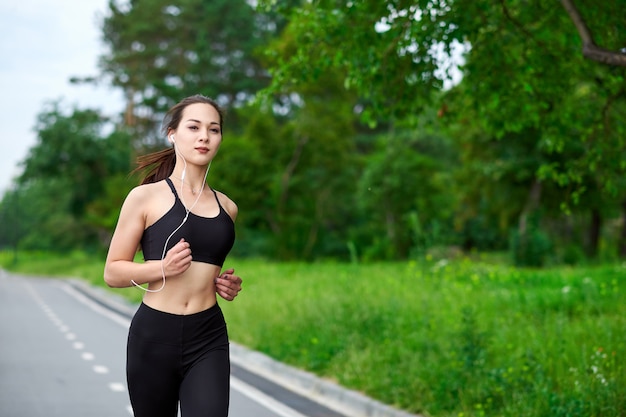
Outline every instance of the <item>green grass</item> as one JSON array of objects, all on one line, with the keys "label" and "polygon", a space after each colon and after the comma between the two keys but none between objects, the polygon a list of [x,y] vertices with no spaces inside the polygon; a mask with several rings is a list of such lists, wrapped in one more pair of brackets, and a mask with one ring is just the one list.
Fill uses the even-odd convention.
[{"label": "green grass", "polygon": [[[466,259],[456,261],[387,263],[360,265],[333,263],[277,263],[260,260],[230,260],[225,267],[234,266],[244,280],[244,290],[233,303],[222,302],[232,340],[265,353],[277,359],[325,377],[384,402],[409,411],[439,417],[484,416],[603,416],[626,416],[626,301],[626,264],[573,268],[563,267],[540,270],[519,269]],[[62,276],[83,276],[91,282],[102,283],[102,260],[93,260],[78,253],[60,259],[22,255],[16,271],[47,275],[51,270]],[[121,293],[140,299],[139,291],[127,289]],[[0,255],[0,262],[7,266],[9,256]]]}]

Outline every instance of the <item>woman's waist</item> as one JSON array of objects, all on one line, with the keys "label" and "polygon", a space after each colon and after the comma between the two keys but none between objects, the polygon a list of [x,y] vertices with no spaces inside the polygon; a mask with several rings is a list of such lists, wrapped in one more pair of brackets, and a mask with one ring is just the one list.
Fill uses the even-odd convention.
[{"label": "woman's waist", "polygon": [[177,294],[173,297],[169,297],[164,294],[155,295],[155,293],[149,293],[145,295],[142,302],[153,309],[166,313],[177,315],[192,315],[209,309],[216,305],[217,301],[214,291],[212,294],[207,293],[203,296],[196,296],[184,297]]},{"label": "woman's waist", "polygon": [[145,304],[157,310],[173,314],[185,315],[197,313],[205,310],[216,304],[216,295],[215,278],[219,275],[220,267],[213,265],[195,262],[192,262],[191,266],[184,273],[174,277],[167,277],[163,289],[158,292],[147,292],[144,296],[143,300]]},{"label": "woman's waist", "polygon": [[144,302],[139,307],[132,320],[129,332],[131,336],[155,343],[180,346],[191,346],[199,342],[204,346],[204,341],[211,341],[217,343],[217,346],[228,345],[228,340],[225,320],[219,305],[215,304],[208,309],[195,313],[182,315],[159,310],[148,305]]}]

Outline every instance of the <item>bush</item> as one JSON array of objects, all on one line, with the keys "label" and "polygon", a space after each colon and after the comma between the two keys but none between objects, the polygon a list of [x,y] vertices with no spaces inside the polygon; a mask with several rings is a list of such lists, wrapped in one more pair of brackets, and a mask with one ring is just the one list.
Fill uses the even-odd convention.
[{"label": "bush", "polygon": [[545,265],[552,251],[552,243],[548,235],[539,229],[533,227],[528,229],[524,235],[517,231],[512,232],[510,247],[513,261],[516,266],[535,267],[541,267]]}]

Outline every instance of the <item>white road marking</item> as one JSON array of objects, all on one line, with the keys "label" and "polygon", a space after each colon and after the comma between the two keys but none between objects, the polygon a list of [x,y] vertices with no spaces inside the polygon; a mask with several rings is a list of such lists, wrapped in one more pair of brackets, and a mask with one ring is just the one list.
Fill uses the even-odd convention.
[{"label": "white road marking", "polygon": [[115,392],[124,392],[126,389],[124,384],[120,383],[110,383],[109,386],[110,389]]},{"label": "white road marking", "polygon": [[96,365],[92,367],[94,371],[95,372],[99,374],[105,374],[109,373],[109,369],[105,366],[100,365]]},{"label": "white road marking", "polygon": [[74,349],[81,350],[84,348],[84,343],[80,342],[76,341],[78,342],[74,342],[73,345]]},{"label": "white road marking", "polygon": [[81,356],[83,360],[89,361],[94,359],[95,356],[93,354],[88,352],[84,352]]},{"label": "white road marking", "polygon": [[67,333],[66,335],[66,339],[69,340],[74,340],[76,339],[76,335],[73,333]]},{"label": "white road marking", "polygon": [[130,320],[129,320],[94,302],[71,286],[71,285],[66,283],[62,283],[62,287],[67,293],[71,295],[79,301],[86,305],[93,310],[108,318],[124,327],[128,328],[130,325]]}]

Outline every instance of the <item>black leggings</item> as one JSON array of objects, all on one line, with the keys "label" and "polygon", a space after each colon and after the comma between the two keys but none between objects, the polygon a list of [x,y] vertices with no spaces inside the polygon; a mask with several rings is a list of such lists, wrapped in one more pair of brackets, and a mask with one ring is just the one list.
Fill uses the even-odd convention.
[{"label": "black leggings", "polygon": [[177,315],[156,310],[142,303],[132,320],[129,332],[127,350],[127,376],[130,398],[135,417],[173,417],[177,415],[179,400],[182,417],[224,417],[228,416],[230,372],[229,344],[225,321],[221,309],[217,304],[207,310],[189,315]]}]

